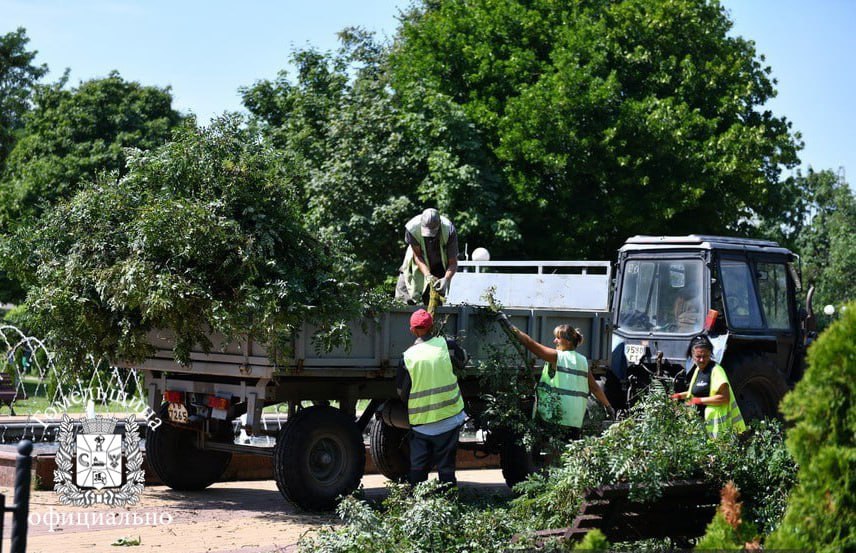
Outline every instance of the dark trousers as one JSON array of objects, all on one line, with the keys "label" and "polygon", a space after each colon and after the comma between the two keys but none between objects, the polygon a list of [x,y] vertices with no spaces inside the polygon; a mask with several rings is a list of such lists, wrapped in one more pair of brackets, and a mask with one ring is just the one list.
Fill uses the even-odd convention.
[{"label": "dark trousers", "polygon": [[440,482],[456,485],[455,469],[457,445],[461,428],[460,426],[450,431],[436,436],[425,435],[415,431],[410,432],[410,463],[409,482],[413,485],[427,480],[429,471],[436,465]]}]

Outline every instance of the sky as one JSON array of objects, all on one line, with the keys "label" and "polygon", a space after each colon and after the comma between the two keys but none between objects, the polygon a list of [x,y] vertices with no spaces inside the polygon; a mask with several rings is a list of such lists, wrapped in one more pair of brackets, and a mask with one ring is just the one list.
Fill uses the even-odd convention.
[{"label": "sky", "polygon": [[[336,48],[336,32],[347,26],[360,26],[388,39],[395,34],[398,13],[409,5],[409,0],[253,0],[233,1],[211,0],[0,0],[0,35],[24,26],[31,41],[28,48],[38,51],[37,63],[46,63],[52,71],[46,79],[55,80],[69,67],[71,85],[118,70],[124,79],[171,88],[177,110],[195,113],[202,123],[224,111],[242,110],[238,88],[262,79],[271,79],[288,66],[289,53],[295,48],[312,46],[324,51]],[[856,83],[856,31],[856,0],[723,0],[734,22],[733,34],[755,41],[758,54],[763,54],[777,82],[778,96],[765,106],[779,116],[785,116],[802,135],[805,147],[800,155],[804,170],[811,165],[815,170],[844,168],[852,188],[856,177],[856,106],[852,99]]]}]

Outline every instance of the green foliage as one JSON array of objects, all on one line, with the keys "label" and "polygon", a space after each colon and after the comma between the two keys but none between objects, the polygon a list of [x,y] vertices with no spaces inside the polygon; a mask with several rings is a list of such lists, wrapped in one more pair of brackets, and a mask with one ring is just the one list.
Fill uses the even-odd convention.
[{"label": "green foliage", "polygon": [[[781,457],[786,454],[780,425],[761,426],[739,440],[720,442],[709,440],[695,410],[670,400],[662,388],[654,386],[633,409],[630,417],[613,425],[602,435],[567,444],[561,467],[534,475],[514,488],[522,494],[507,504],[479,505],[464,501],[455,493],[437,494],[436,481],[421,485],[410,495],[405,487],[391,485],[389,497],[379,509],[354,498],[345,498],[338,509],[345,520],[343,527],[324,531],[301,542],[301,550],[327,552],[390,551],[458,551],[533,550],[533,530],[567,526],[572,522],[587,489],[607,484],[632,483],[632,497],[645,501],[657,498],[664,482],[675,479],[704,478],[719,489],[729,479],[733,468],[746,463],[743,472],[735,471],[741,486],[756,491],[754,498],[744,492],[743,526],[737,537],[748,541],[754,537],[754,526],[769,523],[763,517],[769,514],[761,507],[770,501],[782,503],[777,494],[786,494],[793,479],[793,463],[786,464]],[[589,535],[583,543],[591,549],[610,549],[602,535]],[[549,543],[543,551],[560,550],[568,544]],[[662,540],[645,544],[652,550],[663,550]],[[518,541],[512,545],[509,541],[512,535],[518,535]],[[627,550],[640,550],[637,543]],[[760,461],[750,458],[760,454]]]},{"label": "green foliage", "polygon": [[766,534],[772,531],[779,525],[785,512],[789,493],[796,483],[797,466],[785,445],[785,430],[778,420],[763,420],[750,422],[750,429],[746,435],[739,440],[723,441],[718,444],[720,451],[717,462],[709,466],[708,472],[714,481],[721,482],[734,481],[743,496],[743,511],[745,518],[758,526],[761,532]]},{"label": "green foliage", "polygon": [[[807,283],[816,285],[814,304],[818,310],[828,303],[839,307],[856,298],[856,279],[852,278],[856,270],[856,197],[847,182],[829,171],[815,172],[810,171],[804,179],[802,196],[810,202],[806,211],[807,222],[797,237],[796,246],[804,262],[803,278]],[[826,322],[821,314],[821,323]]]},{"label": "green foliage", "polygon": [[376,553],[462,552],[474,553],[506,550],[513,531],[510,518],[504,509],[493,506],[468,503],[458,499],[456,492],[439,489],[437,481],[430,481],[418,485],[411,491],[407,485],[388,484],[389,495],[379,511],[374,509],[369,503],[350,497],[343,499],[338,508],[338,513],[347,524],[339,529],[323,529],[315,535],[302,538],[299,544],[300,550],[321,553],[367,552]]},{"label": "green foliage", "polygon": [[235,117],[225,117],[203,130],[188,124],[179,130],[172,142],[147,152],[129,152],[127,174],[120,178],[102,176],[47,213],[39,223],[18,231],[2,245],[6,268],[29,287],[27,320],[33,331],[50,340],[54,348],[78,361],[88,354],[137,360],[148,352],[144,333],[153,328],[170,329],[176,334],[176,357],[183,361],[194,342],[210,348],[209,334],[219,332],[230,338],[247,334],[271,347],[274,357],[287,353],[288,336],[303,322],[314,323],[329,340],[339,340],[347,331],[342,321],[359,315],[359,293],[345,280],[342,268],[348,261],[303,228],[294,193],[282,172],[277,156]]},{"label": "green foliage", "polygon": [[83,82],[78,88],[66,89],[67,73],[58,83],[36,86],[33,96],[34,108],[23,117],[23,132],[9,156],[5,174],[0,182],[0,229],[9,230],[27,218],[38,217],[46,207],[60,199],[70,197],[86,182],[92,181],[99,173],[112,172],[122,176],[126,170],[126,148],[150,149],[166,142],[181,116],[171,108],[172,95],[168,90],[126,81],[115,71],[107,77]]},{"label": "green foliage", "polygon": [[[747,221],[786,211],[794,198],[778,183],[780,165],[794,166],[798,145],[787,121],[759,108],[775,94],[769,72],[750,41],[729,35],[731,23],[720,4],[703,0],[577,0],[569,2],[502,0],[480,0],[464,3],[453,0],[424,1],[405,15],[391,58],[393,88],[404,97],[423,95],[425,88],[452,100],[475,125],[486,146],[489,165],[507,184],[501,206],[518,225],[526,255],[536,258],[577,257],[609,257],[627,235],[638,234],[714,233],[747,231]],[[491,252],[508,255],[501,246]]]},{"label": "green foliage", "polygon": [[603,533],[600,530],[597,529],[589,531],[579,543],[574,547],[573,551],[606,551],[610,549],[610,544]]},{"label": "green foliage", "polygon": [[695,549],[699,551],[714,551],[737,550],[742,551],[748,543],[758,544],[757,530],[754,525],[743,520],[742,513],[742,505],[739,501],[740,491],[730,480],[721,491],[721,502],[712,521],[708,525],[705,533],[697,543]]},{"label": "green foliage", "polygon": [[327,236],[343,236],[343,247],[356,254],[352,274],[361,281],[376,284],[397,271],[404,253],[403,224],[429,205],[452,217],[460,236],[473,243],[515,243],[519,238],[514,222],[503,215],[501,182],[490,168],[479,133],[462,109],[447,97],[416,82],[407,85],[413,93],[403,97],[391,89],[387,65],[387,48],[373,41],[371,36],[357,29],[347,29],[340,34],[342,46],[338,52],[325,55],[314,50],[296,51],[291,60],[298,70],[293,78],[283,71],[275,81],[261,81],[243,90],[244,102],[262,132],[281,153],[309,222]]},{"label": "green foliage", "polygon": [[718,510],[712,521],[707,527],[704,535],[697,543],[695,549],[699,551],[743,551],[746,542],[739,539],[738,533],[725,519],[721,511]]},{"label": "green foliage", "polygon": [[29,101],[36,82],[47,73],[47,65],[38,66],[33,64],[37,51],[27,51],[26,47],[29,41],[23,28],[0,36],[0,174],[2,174],[6,159],[17,138],[17,133],[23,125],[22,118],[29,109]]},{"label": "green foliage", "polygon": [[634,484],[630,496],[645,501],[657,498],[665,482],[676,479],[702,478],[719,487],[732,478],[741,489],[745,489],[746,518],[751,523],[772,529],[779,522],[787,494],[794,481],[794,464],[786,452],[780,424],[768,423],[755,427],[746,437],[709,441],[700,417],[692,410],[667,398],[663,390],[654,384],[641,401],[634,405],[628,418],[611,426],[600,436],[590,437],[567,445],[562,466],[545,475],[535,476],[517,486],[522,495],[514,501],[514,510],[522,517],[531,516],[534,527],[559,527],[569,525],[576,515],[587,489],[603,485],[622,483]]},{"label": "green foliage", "polygon": [[658,497],[663,483],[671,479],[689,478],[700,474],[706,465],[714,447],[708,439],[701,421],[695,412],[667,398],[661,388],[648,394],[632,408],[628,418],[609,427],[601,436],[591,437],[567,444],[561,467],[551,470],[548,475],[538,475],[517,487],[523,494],[514,501],[515,509],[523,516],[531,514],[535,527],[558,527],[570,525],[588,489],[602,485],[626,482],[638,484],[630,493],[637,499],[648,500]]},{"label": "green foliage", "polygon": [[480,352],[482,357],[475,369],[479,380],[479,388],[486,391],[479,396],[480,406],[475,414],[479,427],[503,439],[515,439],[530,447],[535,444],[544,451],[560,451],[565,441],[565,429],[557,423],[560,418],[559,401],[558,395],[554,393],[544,394],[543,399],[550,403],[548,409],[552,406],[553,420],[557,424],[548,424],[533,416],[535,384],[530,363],[525,366],[515,350],[509,347],[490,347],[489,350]]},{"label": "green foliage", "polygon": [[851,302],[838,321],[831,325],[809,349],[808,368],[803,378],[783,400],[780,410],[793,426],[788,435],[788,447],[799,464],[798,482],[789,499],[787,511],[780,527],[767,541],[767,547],[784,549],[809,548],[821,552],[843,551],[856,549],[856,539],[852,531],[856,524],[856,487],[853,476],[856,472],[856,413],[852,401],[856,379],[856,345],[853,340],[856,330],[856,303]]}]

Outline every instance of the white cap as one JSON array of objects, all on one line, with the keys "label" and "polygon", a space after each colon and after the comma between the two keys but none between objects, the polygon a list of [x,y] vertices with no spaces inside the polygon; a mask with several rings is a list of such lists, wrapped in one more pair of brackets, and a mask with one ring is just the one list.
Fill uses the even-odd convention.
[{"label": "white cap", "polygon": [[421,216],[421,233],[423,237],[432,237],[436,236],[440,228],[440,216],[438,210],[433,208],[429,208],[424,210]]}]

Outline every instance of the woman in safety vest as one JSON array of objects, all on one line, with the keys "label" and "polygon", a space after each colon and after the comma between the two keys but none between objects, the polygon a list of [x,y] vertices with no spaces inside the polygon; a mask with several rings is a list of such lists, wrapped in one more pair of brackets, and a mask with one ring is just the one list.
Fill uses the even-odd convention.
[{"label": "woman in safety vest", "polygon": [[[614,418],[615,412],[605,395],[589,370],[586,358],[575,350],[583,342],[583,337],[579,330],[567,325],[560,325],[554,328],[554,339],[555,349],[542,345],[510,323],[506,315],[500,312],[499,321],[508,326],[516,338],[533,354],[545,361],[540,381],[536,390],[537,404],[536,413],[543,421],[556,422],[566,428],[568,439],[579,439],[587,404],[588,393],[592,393]],[[558,418],[547,399],[549,393],[558,396],[559,406]]]},{"label": "woman in safety vest", "polygon": [[705,335],[698,335],[690,343],[690,354],[695,363],[688,391],[670,395],[672,399],[687,400],[687,405],[695,405],[703,416],[708,434],[713,438],[721,437],[725,432],[741,433],[747,429],[724,369],[712,359],[713,345]]}]

